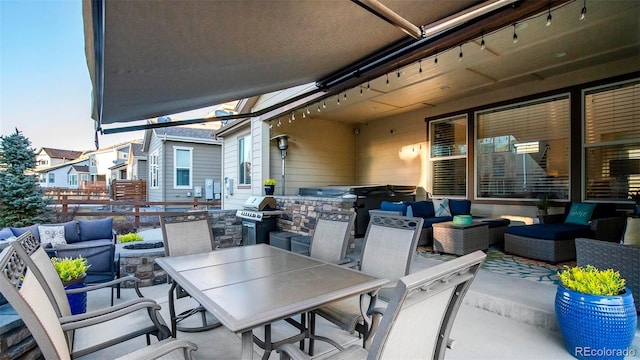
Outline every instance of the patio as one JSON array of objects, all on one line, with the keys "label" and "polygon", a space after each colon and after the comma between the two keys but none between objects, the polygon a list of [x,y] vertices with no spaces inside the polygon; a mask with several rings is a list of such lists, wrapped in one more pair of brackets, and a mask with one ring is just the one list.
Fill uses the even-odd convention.
[{"label": "patio", "polygon": [[[476,278],[455,321],[451,335],[455,342],[454,348],[446,352],[446,359],[570,359],[574,358],[565,350],[561,335],[557,330],[553,306],[555,292],[554,279],[545,275],[537,276],[542,264],[521,263],[516,259],[501,257],[496,249],[490,249],[487,262]],[[178,333],[178,337],[188,339],[198,344],[199,350],[193,355],[200,359],[235,359],[240,357],[241,337],[221,327],[204,333]],[[349,334],[319,318],[317,333],[329,336],[343,345],[359,342],[357,336]],[[144,339],[140,338],[119,345],[111,349],[85,357],[87,359],[110,359],[117,355],[127,353],[128,349],[144,346]],[[162,315],[168,320],[167,284],[141,288],[144,295],[155,299],[163,306]],[[412,267],[412,272],[431,266],[450,257],[427,253],[422,249],[415,256]],[[109,295],[107,291],[89,296],[89,309],[108,305]],[[291,334],[294,328],[281,321],[273,326],[274,339]],[[328,344],[320,342],[316,344],[315,358],[320,358],[335,350]],[[640,352],[640,329],[632,345],[637,358]],[[136,296],[132,289],[124,289],[121,301]],[[192,299],[181,299],[177,306],[186,308],[193,306]],[[255,353],[254,358],[258,358],[263,353],[254,345]],[[522,276],[528,266],[534,276]],[[277,360],[278,356],[274,351],[269,358]],[[255,332],[260,336],[261,330]]]}]

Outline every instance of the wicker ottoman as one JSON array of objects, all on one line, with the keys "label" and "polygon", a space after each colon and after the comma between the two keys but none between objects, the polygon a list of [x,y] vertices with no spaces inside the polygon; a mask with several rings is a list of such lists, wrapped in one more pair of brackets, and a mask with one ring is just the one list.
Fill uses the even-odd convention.
[{"label": "wicker ottoman", "polygon": [[487,222],[474,221],[471,225],[453,225],[453,222],[445,222],[433,224],[433,247],[434,251],[454,254],[459,255],[465,255],[477,250],[484,250],[488,249],[489,241],[489,232]]}]

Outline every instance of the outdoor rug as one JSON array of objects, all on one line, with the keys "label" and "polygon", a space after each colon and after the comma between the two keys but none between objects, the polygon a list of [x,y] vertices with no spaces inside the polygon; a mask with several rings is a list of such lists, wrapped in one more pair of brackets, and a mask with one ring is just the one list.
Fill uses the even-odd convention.
[{"label": "outdoor rug", "polygon": [[[557,272],[567,266],[576,266],[575,260],[556,264],[551,264],[541,261],[535,260],[513,255],[506,254],[496,247],[490,247],[487,252],[487,257],[482,266],[483,269],[495,273],[522,278],[527,280],[543,282],[556,285],[559,283]],[[418,247],[418,255],[428,259],[444,261],[450,260],[458,257],[457,255],[432,253],[430,248],[422,247]]]}]

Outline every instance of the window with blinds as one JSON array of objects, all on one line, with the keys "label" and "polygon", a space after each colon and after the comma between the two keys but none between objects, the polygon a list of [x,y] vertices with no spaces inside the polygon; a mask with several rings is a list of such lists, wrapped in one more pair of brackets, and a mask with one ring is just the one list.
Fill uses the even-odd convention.
[{"label": "window with blinds", "polygon": [[584,151],[585,165],[584,170],[585,192],[584,197],[588,200],[627,200],[630,193],[636,191],[640,191],[640,80],[636,79],[632,81],[591,89],[584,90]]},{"label": "window with blinds", "polygon": [[467,116],[463,115],[444,119],[431,121],[429,124],[430,128],[430,159],[432,167],[432,195],[438,197],[448,196],[461,197],[466,197],[467,170]]},{"label": "window with blinds", "polygon": [[553,199],[569,199],[569,170],[570,100],[568,94],[484,111],[476,112],[476,198],[512,199],[534,199],[546,195]]}]

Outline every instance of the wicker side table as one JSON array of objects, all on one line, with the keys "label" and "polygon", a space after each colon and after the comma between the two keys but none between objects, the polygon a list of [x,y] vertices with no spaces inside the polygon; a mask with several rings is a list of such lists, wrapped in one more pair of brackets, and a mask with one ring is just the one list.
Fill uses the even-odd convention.
[{"label": "wicker side table", "polygon": [[479,222],[474,221],[472,224],[464,226],[453,225],[453,222],[447,222],[432,224],[434,243],[433,247],[434,251],[454,254],[459,255],[465,255],[477,250],[484,250],[488,249],[489,243],[489,231],[487,223]]}]

